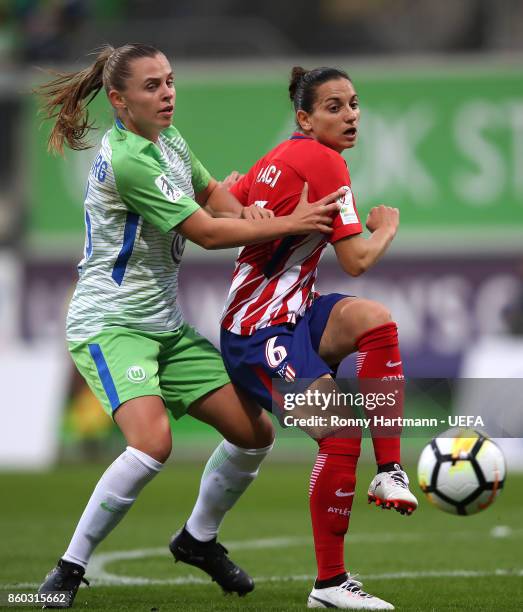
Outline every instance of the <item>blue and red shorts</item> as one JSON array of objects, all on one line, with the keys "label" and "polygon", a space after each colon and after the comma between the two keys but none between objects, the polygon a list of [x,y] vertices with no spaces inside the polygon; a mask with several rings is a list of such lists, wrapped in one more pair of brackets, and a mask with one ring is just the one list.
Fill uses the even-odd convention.
[{"label": "blue and red shorts", "polygon": [[[224,329],[221,330],[221,353],[228,373],[233,383],[246,392],[267,410],[272,411],[273,402],[278,400],[278,395],[273,389],[273,379],[285,380],[292,387],[293,392],[300,392],[309,386],[310,382],[327,374],[334,374],[333,369],[319,355],[320,342],[332,309],[337,302],[348,296],[335,293],[318,297],[296,324],[288,324],[266,327],[249,336],[244,336],[232,333]],[[300,380],[304,381],[304,389],[300,388]]]}]

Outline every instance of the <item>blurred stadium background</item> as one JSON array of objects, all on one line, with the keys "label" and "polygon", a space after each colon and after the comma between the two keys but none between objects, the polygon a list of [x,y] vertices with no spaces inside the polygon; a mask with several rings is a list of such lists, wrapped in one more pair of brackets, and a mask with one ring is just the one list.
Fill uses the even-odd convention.
[{"label": "blurred stadium background", "polygon": [[[118,452],[122,441],[72,367],[64,345],[64,317],[84,243],[82,196],[86,177],[95,149],[56,159],[46,153],[47,128],[41,128],[31,88],[45,78],[37,68],[72,69],[86,62],[86,53],[103,43],[148,42],[160,47],[174,62],[178,95],[175,122],[211,173],[220,179],[234,169],[245,171],[254,160],[293,130],[293,116],[286,92],[290,66],[336,65],[350,72],[361,98],[362,120],[358,147],[346,155],[361,216],[379,202],[401,208],[401,230],[386,258],[362,278],[350,279],[341,272],[331,254],[322,261],[319,286],[322,292],[339,291],[377,299],[388,305],[399,324],[406,372],[409,377],[523,377],[523,4],[517,0],[303,0],[299,3],[266,0],[261,4],[231,0],[181,1],[103,0],[5,0],[0,3],[0,376],[2,383],[0,443],[0,468],[47,468],[61,461],[103,460]],[[208,338],[217,341],[219,317],[231,275],[234,251],[208,253],[188,245],[182,268],[181,300],[186,317]],[[204,457],[216,437],[186,417],[174,429],[178,459]],[[102,134],[112,116],[102,95],[92,106]],[[296,440],[282,438],[279,458],[290,448],[295,458]],[[523,454],[516,441],[515,459]],[[342,372],[351,375],[350,360]]]}]

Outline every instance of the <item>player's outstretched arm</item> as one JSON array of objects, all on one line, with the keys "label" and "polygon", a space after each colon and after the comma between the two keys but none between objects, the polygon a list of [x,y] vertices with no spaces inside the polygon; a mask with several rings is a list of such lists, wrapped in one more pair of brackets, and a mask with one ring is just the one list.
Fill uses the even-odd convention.
[{"label": "player's outstretched arm", "polygon": [[218,218],[240,218],[253,220],[267,218],[271,218],[275,215],[271,210],[267,210],[256,206],[244,206],[231,194],[229,190],[243,176],[236,171],[234,171],[221,182],[211,178],[207,187],[196,195],[196,201],[212,216]]},{"label": "player's outstretched arm", "polygon": [[214,218],[210,216],[203,210],[198,210],[179,225],[176,230],[187,238],[206,249],[214,249],[235,247],[273,240],[289,235],[300,234],[306,234],[319,231],[325,233],[332,233],[331,229],[333,214],[339,210],[339,205],[336,200],[344,194],[340,189],[313,203],[308,202],[308,188],[306,183],[298,204],[292,214],[281,217],[257,219],[236,219]]},{"label": "player's outstretched arm", "polygon": [[396,234],[399,223],[399,209],[381,205],[371,209],[367,219],[366,226],[371,233],[370,237],[366,238],[361,235],[351,236],[336,242],[334,246],[338,261],[345,272],[353,276],[359,276],[376,263],[386,251]]},{"label": "player's outstretched arm", "polygon": [[213,217],[220,218],[241,218],[243,207],[239,201],[228,191],[228,187],[212,177],[205,189],[197,193],[195,199],[202,208]]}]

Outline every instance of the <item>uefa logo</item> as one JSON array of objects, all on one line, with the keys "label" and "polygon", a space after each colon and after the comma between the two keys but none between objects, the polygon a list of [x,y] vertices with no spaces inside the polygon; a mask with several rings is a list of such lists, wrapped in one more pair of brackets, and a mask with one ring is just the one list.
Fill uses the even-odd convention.
[{"label": "uefa logo", "polygon": [[131,366],[127,371],[127,377],[130,382],[137,383],[143,382],[147,377],[145,370],[140,366]]}]

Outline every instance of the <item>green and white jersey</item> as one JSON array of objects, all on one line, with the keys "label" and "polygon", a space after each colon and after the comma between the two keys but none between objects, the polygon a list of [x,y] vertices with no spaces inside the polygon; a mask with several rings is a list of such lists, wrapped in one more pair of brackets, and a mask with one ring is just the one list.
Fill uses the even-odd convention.
[{"label": "green and white jersey", "polygon": [[104,135],[101,146],[89,173],[85,197],[86,240],[84,257],[79,265],[79,280],[70,305],[67,320],[67,340],[84,340],[109,326],[124,326],[151,332],[173,331],[182,325],[183,319],[177,304],[177,277],[185,240],[174,228],[200,208],[194,200],[195,193],[207,188],[210,178],[209,173],[196,158],[176,128],[172,126],[162,132],[156,144],[127,130],[118,120],[115,125]]}]

